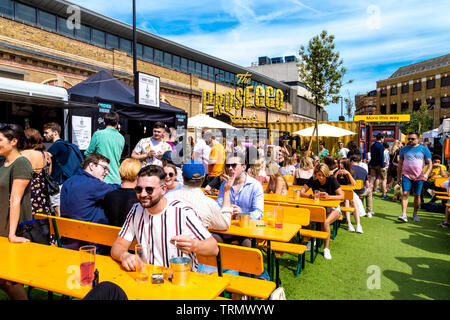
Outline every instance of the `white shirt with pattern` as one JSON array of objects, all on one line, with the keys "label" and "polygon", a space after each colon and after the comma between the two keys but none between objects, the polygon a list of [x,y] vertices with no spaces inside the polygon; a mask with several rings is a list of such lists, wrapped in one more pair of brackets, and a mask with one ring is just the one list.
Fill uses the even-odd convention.
[{"label": "white shirt with pattern", "polygon": [[[151,150],[155,150],[155,154],[161,152],[161,156],[164,152],[172,150],[172,147],[167,143],[162,140],[158,141],[154,140],[152,136],[147,138],[144,138],[139,141],[135,147],[133,151],[134,152],[140,155],[147,153]],[[146,158],[140,161],[143,167],[149,165],[153,164],[154,165],[158,165],[162,166],[162,161],[155,157],[151,158]]]},{"label": "white shirt with pattern", "polygon": [[208,239],[211,235],[208,230],[204,227],[201,220],[193,209],[184,203],[177,200],[168,200],[166,208],[161,212],[157,214],[150,214],[138,203],[132,207],[120,232],[119,236],[128,241],[132,242],[136,238],[138,244],[147,244],[150,249],[150,264],[158,266],[170,267],[169,260],[173,257],[177,257],[188,256],[192,260],[191,271],[197,271],[198,263],[195,253],[185,255],[169,242],[174,237],[178,235],[185,235],[194,239],[203,240]]}]

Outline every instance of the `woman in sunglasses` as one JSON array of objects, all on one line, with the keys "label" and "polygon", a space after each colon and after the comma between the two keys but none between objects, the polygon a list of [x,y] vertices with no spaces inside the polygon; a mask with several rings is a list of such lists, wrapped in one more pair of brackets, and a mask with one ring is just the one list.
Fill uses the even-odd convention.
[{"label": "woman in sunglasses", "polygon": [[176,166],[171,164],[166,164],[163,168],[166,174],[165,183],[167,187],[167,193],[180,189],[182,187],[182,183],[178,182],[177,177],[177,173]]},{"label": "woman in sunglasses", "polygon": [[[16,236],[16,232],[18,224],[32,219],[30,193],[30,181],[32,177],[33,171],[30,161],[21,155],[20,151],[23,147],[25,137],[23,129],[17,125],[11,124],[0,128],[0,155],[5,157],[4,163],[0,167],[0,236],[4,237],[8,237],[9,241],[15,243],[22,243],[30,241],[25,238]],[[0,279],[0,288],[12,299],[27,299],[23,285]]]}]

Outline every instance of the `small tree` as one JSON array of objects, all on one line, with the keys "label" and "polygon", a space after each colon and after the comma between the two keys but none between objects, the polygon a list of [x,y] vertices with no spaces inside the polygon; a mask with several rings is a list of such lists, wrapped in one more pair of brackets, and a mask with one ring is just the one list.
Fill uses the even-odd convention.
[{"label": "small tree", "polygon": [[347,90],[347,95],[348,97],[344,99],[346,106],[345,108],[346,112],[347,120],[351,120],[353,115],[354,109],[354,103],[352,98],[351,98],[349,90]]},{"label": "small tree", "polygon": [[412,132],[417,132],[421,134],[432,129],[433,129],[433,117],[428,110],[430,106],[425,102],[421,105],[419,110],[415,111],[408,110],[403,112],[405,114],[410,114],[410,122],[405,122],[400,125],[400,129],[402,133],[407,135]]},{"label": "small tree", "polygon": [[331,103],[337,103],[339,98],[339,91],[343,84],[342,80],[346,70],[343,66],[343,60],[339,58],[339,53],[335,52],[334,35],[327,35],[327,31],[323,30],[320,35],[315,36],[310,40],[306,49],[302,44],[299,51],[300,60],[298,66],[299,70],[299,74],[302,80],[309,88],[312,98],[308,100],[315,105],[316,113],[315,118],[315,122],[317,142],[317,155],[319,152],[318,123],[318,109],[320,105],[325,106]]}]

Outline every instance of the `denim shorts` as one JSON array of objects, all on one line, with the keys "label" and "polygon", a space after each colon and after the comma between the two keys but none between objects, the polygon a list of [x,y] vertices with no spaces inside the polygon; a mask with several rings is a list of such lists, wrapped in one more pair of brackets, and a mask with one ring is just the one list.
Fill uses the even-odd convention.
[{"label": "denim shorts", "polygon": [[417,181],[408,179],[408,178],[403,175],[402,176],[402,191],[411,193],[411,190],[413,190],[413,194],[415,195],[419,195],[421,194],[424,181],[420,180]]},{"label": "denim shorts", "polygon": [[326,213],[327,215],[331,213],[333,210],[339,212],[337,213],[342,214],[340,207],[340,205],[337,207],[326,207]]}]

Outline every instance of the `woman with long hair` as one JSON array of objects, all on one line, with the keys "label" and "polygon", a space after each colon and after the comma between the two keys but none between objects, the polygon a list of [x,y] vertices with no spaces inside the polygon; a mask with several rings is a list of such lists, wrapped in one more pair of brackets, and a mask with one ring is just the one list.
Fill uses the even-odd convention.
[{"label": "woman with long hair", "polygon": [[269,193],[273,192],[275,194],[283,195],[287,195],[288,193],[288,184],[285,178],[281,173],[280,170],[280,166],[274,162],[271,162],[267,164],[266,169],[266,173],[270,178],[269,177],[269,182],[265,191],[265,193]]},{"label": "woman with long hair", "polygon": [[42,214],[51,214],[51,207],[47,183],[44,176],[47,170],[49,176],[51,172],[51,154],[45,151],[45,147],[42,136],[38,130],[31,128],[24,130],[25,136],[25,141],[24,150],[20,153],[29,160],[33,169],[33,174],[30,185],[31,199],[31,207],[33,215],[37,213]]},{"label": "woman with long hair", "polygon": [[163,167],[163,168],[166,174],[165,183],[167,187],[167,192],[165,193],[172,192],[181,188],[182,187],[182,183],[177,181],[177,170],[175,165],[168,163]]},{"label": "woman with long hair", "polygon": [[402,146],[401,141],[396,139],[393,143],[392,147],[389,154],[390,155],[389,159],[391,160],[389,162],[388,173],[387,190],[391,190],[395,181],[397,180],[397,173],[399,158],[400,150]]},{"label": "woman with long hair", "polygon": [[314,171],[314,166],[313,159],[310,157],[302,157],[299,162],[299,166],[296,170],[295,173],[295,177],[294,184],[297,185],[303,186],[312,176]]},{"label": "woman with long hair", "polygon": [[347,154],[347,158],[349,158],[353,155],[356,154],[361,156],[361,154],[358,146],[356,142],[352,140],[348,142],[347,147],[349,150],[349,152]]},{"label": "woman with long hair", "polygon": [[[0,128],[0,155],[6,159],[0,167],[0,236],[7,237],[11,243],[21,243],[28,242],[29,239],[17,236],[16,233],[18,225],[23,222],[32,220],[30,193],[30,181],[32,177],[33,171],[30,161],[19,153],[23,149],[25,137],[23,129],[19,126],[14,124],[10,124]],[[0,288],[12,299],[27,299],[23,285],[0,279]]]},{"label": "woman with long hair", "polygon": [[266,174],[264,166],[265,162],[262,158],[256,160],[254,164],[251,164],[247,172],[250,176],[254,178],[263,184],[263,183],[268,182],[269,178]]}]

